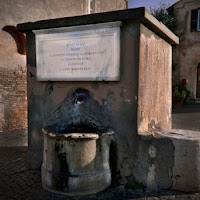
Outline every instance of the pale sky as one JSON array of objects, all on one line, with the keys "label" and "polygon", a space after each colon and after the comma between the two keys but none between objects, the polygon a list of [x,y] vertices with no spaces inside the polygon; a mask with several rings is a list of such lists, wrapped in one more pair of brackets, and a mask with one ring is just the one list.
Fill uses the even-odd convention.
[{"label": "pale sky", "polygon": [[177,2],[179,0],[129,0],[129,4],[128,7],[131,8],[142,7],[146,7],[149,11],[150,7],[155,8],[157,8],[161,5],[159,4],[164,4],[168,7],[169,7],[173,4]]}]

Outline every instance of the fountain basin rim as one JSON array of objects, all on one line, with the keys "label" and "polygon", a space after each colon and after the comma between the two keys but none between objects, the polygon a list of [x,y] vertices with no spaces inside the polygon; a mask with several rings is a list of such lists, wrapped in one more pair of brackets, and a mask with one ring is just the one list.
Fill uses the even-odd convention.
[{"label": "fountain basin rim", "polygon": [[69,138],[74,139],[99,139],[101,137],[114,135],[114,132],[111,130],[105,132],[100,135],[96,133],[61,133],[52,131],[48,131],[44,129],[46,128],[42,128],[42,132],[46,135],[52,138],[63,139],[71,139]]}]

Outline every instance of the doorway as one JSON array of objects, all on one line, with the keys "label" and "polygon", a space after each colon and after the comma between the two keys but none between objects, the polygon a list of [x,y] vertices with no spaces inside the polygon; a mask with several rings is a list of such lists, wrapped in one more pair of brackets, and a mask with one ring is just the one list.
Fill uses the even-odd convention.
[{"label": "doorway", "polygon": [[196,98],[200,98],[200,62],[197,67],[197,87],[196,94]]}]

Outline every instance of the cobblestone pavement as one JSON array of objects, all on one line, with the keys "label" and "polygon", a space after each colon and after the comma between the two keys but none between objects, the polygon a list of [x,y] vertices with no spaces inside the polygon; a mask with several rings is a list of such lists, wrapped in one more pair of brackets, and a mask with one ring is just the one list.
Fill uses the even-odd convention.
[{"label": "cobblestone pavement", "polygon": [[73,199],[80,200],[108,200],[129,200],[134,199],[145,200],[175,200],[173,199],[181,200],[192,199],[196,200],[200,200],[200,194],[184,194],[179,192],[169,191],[152,191],[145,189],[144,190],[138,189],[126,189],[123,185],[113,188],[111,188],[103,192],[94,195],[79,197],[74,198],[48,192],[43,189],[41,185],[40,171],[35,171],[27,169],[27,147],[1,147],[0,150],[0,200],[75,200]]},{"label": "cobblestone pavement", "polygon": [[200,103],[189,103],[191,104],[186,104],[181,107],[182,108],[175,109],[173,110],[172,115],[172,128],[175,129],[182,129],[189,130],[200,131]]},{"label": "cobblestone pavement", "polygon": [[[182,200],[190,199],[193,200],[200,200],[200,193],[194,194],[188,194],[172,191],[154,191],[146,189],[143,190],[139,189],[127,189],[122,185],[117,187],[111,188],[103,192],[97,193],[99,194],[73,198],[49,192],[43,189],[41,183],[41,176],[40,171],[29,170],[27,166],[27,147],[1,147],[0,150],[0,200],[72,200],[76,199],[81,200],[108,200],[131,200],[135,199],[142,200],[175,200],[173,199]],[[200,104],[188,104],[179,109],[173,110],[172,119],[173,128],[176,129],[200,130]]]}]

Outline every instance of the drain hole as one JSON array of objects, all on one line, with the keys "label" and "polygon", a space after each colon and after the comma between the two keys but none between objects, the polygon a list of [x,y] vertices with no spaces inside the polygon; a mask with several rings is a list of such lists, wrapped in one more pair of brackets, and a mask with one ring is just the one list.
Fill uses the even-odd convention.
[{"label": "drain hole", "polygon": [[82,96],[78,96],[77,101],[77,102],[81,102],[79,103],[83,102],[84,98]]}]

